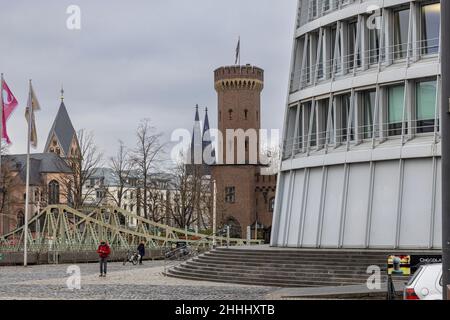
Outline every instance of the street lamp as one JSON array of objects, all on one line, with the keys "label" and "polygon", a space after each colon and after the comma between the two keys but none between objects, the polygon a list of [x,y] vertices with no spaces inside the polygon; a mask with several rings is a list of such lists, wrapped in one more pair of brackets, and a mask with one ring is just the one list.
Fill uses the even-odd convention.
[{"label": "street lamp", "polygon": [[442,89],[442,93],[441,97],[442,101],[441,123],[442,141],[442,212],[443,266],[443,296],[444,300],[449,299],[447,290],[447,286],[450,285],[450,59],[447,58],[450,56],[450,33],[447,31],[450,30],[450,1],[441,0],[441,55],[444,59],[441,59]]}]

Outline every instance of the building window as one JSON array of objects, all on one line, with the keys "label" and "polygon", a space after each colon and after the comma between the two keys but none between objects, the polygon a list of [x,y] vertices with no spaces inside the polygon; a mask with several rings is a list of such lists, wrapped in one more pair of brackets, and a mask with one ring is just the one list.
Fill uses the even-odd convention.
[{"label": "building window", "polygon": [[388,136],[397,136],[402,135],[403,112],[404,106],[404,85],[399,85],[388,88],[388,132]]},{"label": "building window", "polygon": [[406,58],[407,54],[407,49],[409,29],[409,23],[410,9],[405,9],[403,10],[399,10],[394,12],[394,27],[393,25],[394,33],[394,47],[393,49],[394,59],[401,59]]},{"label": "building window", "polygon": [[274,212],[275,202],[275,197],[272,197],[269,201],[269,212]]},{"label": "building window", "polygon": [[235,203],[235,188],[234,186],[232,187],[226,187],[225,190],[225,202],[228,203]]},{"label": "building window", "polygon": [[16,228],[18,228],[24,225],[25,221],[24,214],[22,211],[19,211],[17,215],[17,224]]},{"label": "building window", "polygon": [[350,22],[348,25],[347,42],[348,54],[346,58],[346,65],[348,68],[350,70],[354,68],[354,63],[356,51],[356,44],[357,38],[356,40],[357,32],[357,23],[355,20],[354,22]]},{"label": "building window", "polygon": [[368,91],[362,93],[362,109],[361,107],[362,115],[361,113],[362,121],[362,126],[361,131],[363,135],[363,139],[369,139],[373,138],[373,126],[374,122],[373,119],[375,107],[376,99],[376,90]]},{"label": "building window", "polygon": [[97,190],[96,192],[96,196],[97,200],[101,200],[104,199],[106,194],[104,190]]},{"label": "building window", "polygon": [[55,204],[59,204],[60,201],[59,196],[59,184],[57,181],[53,180],[49,183],[48,188],[49,192],[48,199],[48,203],[51,205]]},{"label": "building window", "polygon": [[233,120],[232,119],[233,110],[231,109],[228,110],[229,116],[229,120]]},{"label": "building window", "polygon": [[435,121],[436,103],[436,81],[424,81],[416,83],[416,133],[423,133],[434,132]]},{"label": "building window", "polygon": [[[325,34],[326,34],[325,30],[326,29],[322,30],[322,37],[319,50],[320,50],[320,54],[319,59],[317,63],[317,78],[319,79],[323,79],[325,76],[324,67],[325,69],[326,63],[325,58],[326,56],[324,51],[327,47],[326,46],[326,39]],[[320,39],[320,34],[319,37],[318,39]]]},{"label": "building window", "polygon": [[309,17],[311,20],[316,18],[318,15],[318,0],[310,0],[309,3]]},{"label": "building window", "polygon": [[[340,97],[340,119],[339,123],[340,127],[337,130],[337,137],[340,137],[340,142],[345,142],[354,140],[354,120],[351,116],[351,94],[345,94]],[[351,123],[349,122],[351,117]],[[350,127],[350,132],[349,130]]]},{"label": "building window", "polygon": [[369,61],[369,65],[378,64],[379,60],[380,52],[380,32],[378,28],[373,28],[368,31],[369,38],[368,36],[369,46],[369,50],[368,55]]},{"label": "building window", "polygon": [[439,46],[440,24],[440,3],[436,3],[432,4],[424,5],[423,4],[421,12],[422,17],[421,20],[421,42],[422,54],[435,54],[439,52]]},{"label": "building window", "polygon": [[245,120],[248,120],[248,111],[246,108],[244,111],[244,116]]}]

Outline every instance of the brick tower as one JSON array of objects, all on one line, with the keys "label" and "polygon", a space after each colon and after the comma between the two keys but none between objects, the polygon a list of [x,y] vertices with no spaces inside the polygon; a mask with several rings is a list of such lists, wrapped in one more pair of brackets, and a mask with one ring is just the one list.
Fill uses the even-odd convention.
[{"label": "brick tower", "polygon": [[[215,88],[218,95],[218,128],[223,136],[223,148],[218,147],[218,164],[212,167],[212,177],[216,180],[218,215],[219,223],[230,225],[232,236],[245,237],[247,226],[251,226],[254,231],[256,223],[259,228],[268,228],[271,224],[272,214],[258,212],[258,196],[260,171],[259,158],[259,130],[261,126],[261,94],[264,84],[264,71],[260,68],[249,65],[237,66],[222,67],[214,71]],[[257,134],[253,136],[249,134],[239,140],[234,137],[234,158],[230,151],[231,141],[227,139],[226,134],[227,129],[242,130],[247,133],[249,129],[255,129]],[[245,155],[245,160],[236,156],[240,152]],[[273,178],[272,184],[274,190],[276,178]],[[267,209],[269,206],[267,198]]]}]

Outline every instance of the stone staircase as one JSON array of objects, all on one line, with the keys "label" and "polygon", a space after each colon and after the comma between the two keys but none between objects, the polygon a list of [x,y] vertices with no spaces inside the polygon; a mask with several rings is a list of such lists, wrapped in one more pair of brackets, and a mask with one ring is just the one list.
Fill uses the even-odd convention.
[{"label": "stone staircase", "polygon": [[259,285],[279,287],[324,287],[365,284],[369,276],[366,272],[368,266],[375,265],[381,268],[383,281],[386,281],[386,266],[388,253],[379,251],[337,250],[330,250],[278,249],[265,247],[267,249],[219,248],[203,254],[169,269],[166,274],[168,276],[194,280],[201,280],[230,283],[253,285]]}]

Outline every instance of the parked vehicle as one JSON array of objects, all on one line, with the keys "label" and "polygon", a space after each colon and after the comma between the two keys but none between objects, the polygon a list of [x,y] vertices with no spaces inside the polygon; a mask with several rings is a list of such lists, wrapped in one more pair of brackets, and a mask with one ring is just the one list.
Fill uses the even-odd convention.
[{"label": "parked vehicle", "polygon": [[411,278],[407,284],[404,290],[404,300],[442,300],[443,289],[442,270],[442,264],[441,263],[437,264],[432,264],[422,265],[415,273]]}]

